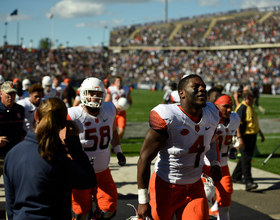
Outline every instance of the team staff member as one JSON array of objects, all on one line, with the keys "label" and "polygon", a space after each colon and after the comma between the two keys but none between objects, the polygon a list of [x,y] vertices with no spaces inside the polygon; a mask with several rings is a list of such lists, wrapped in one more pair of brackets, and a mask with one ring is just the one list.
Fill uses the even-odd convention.
[{"label": "team staff member", "polygon": [[15,99],[17,91],[12,81],[7,81],[2,84],[1,89],[0,112],[0,177],[3,173],[3,165],[4,159],[6,155],[10,149],[21,141],[22,137],[25,133],[23,128],[24,118],[25,117],[24,112],[24,108],[16,103],[15,104]]},{"label": "team staff member", "polygon": [[[198,75],[192,74],[182,78],[179,83],[178,88],[180,99],[180,104],[158,105],[151,111],[149,119],[150,126],[141,149],[137,167],[138,195],[139,204],[138,209],[138,217],[144,220],[147,216],[151,217],[149,213],[150,207],[153,220],[172,220],[175,212],[177,219],[208,219],[209,215],[208,202],[205,194],[204,187],[201,177],[204,155],[206,154],[212,166],[212,174],[214,181],[220,180],[221,176],[220,164],[217,160],[217,156],[215,136],[215,131],[220,121],[219,110],[211,103],[206,102],[206,86],[202,79]],[[151,162],[158,153],[158,158],[155,165],[155,169],[150,180],[150,168]],[[149,203],[147,194],[149,184],[150,202]]]},{"label": "team staff member", "polygon": [[29,130],[33,130],[34,117],[34,113],[35,111],[39,106],[44,95],[44,90],[42,86],[38,83],[36,83],[31,86],[28,91],[29,91],[30,97],[20,100],[16,103],[24,107],[25,111],[24,128],[26,132]]},{"label": "team staff member", "polygon": [[251,171],[251,161],[256,144],[257,134],[260,133],[262,143],[265,139],[265,138],[262,132],[259,127],[258,117],[253,107],[254,101],[254,95],[252,90],[245,90],[242,94],[243,101],[241,103],[236,109],[235,111],[239,114],[241,121],[239,128],[237,130],[237,134],[241,156],[232,174],[233,182],[241,182],[243,174],[244,176],[246,186],[245,191],[249,191],[258,187],[258,185],[253,182]]},{"label": "team staff member", "polygon": [[[222,175],[222,179],[220,181],[214,182],[216,189],[219,217],[220,220],[229,220],[229,208],[231,204],[231,196],[233,192],[232,178],[231,178],[229,169],[228,164],[228,157],[232,159],[236,159],[237,155],[237,151],[232,145],[232,137],[235,135],[236,131],[240,124],[240,119],[238,114],[232,111],[233,102],[230,96],[226,95],[220,95],[214,103],[222,114],[222,121],[218,126],[216,132],[218,143],[219,145],[220,159]],[[209,177],[211,168],[209,160],[205,157],[204,159],[205,163],[203,170]]]},{"label": "team staff member", "polygon": [[[46,219],[71,219],[71,192],[72,188],[81,189],[87,189],[96,186],[96,177],[93,169],[86,155],[82,150],[81,144],[78,136],[79,130],[75,122],[66,122],[67,113],[67,109],[63,101],[58,98],[49,98],[42,102],[35,114],[36,125],[35,132],[29,131],[26,136],[24,141],[15,146],[7,155],[5,159],[4,170],[4,178],[5,190],[7,213],[8,219],[27,219],[31,220]],[[71,159],[67,156],[70,155]]]},{"label": "team staff member", "polygon": [[69,118],[77,123],[81,132],[80,135],[80,139],[84,150],[89,158],[95,157],[94,166],[97,178],[97,186],[92,189],[82,191],[80,190],[73,190],[72,205],[73,203],[73,210],[75,214],[74,218],[78,219],[90,216],[92,208],[92,195],[94,196],[95,202],[97,207],[94,214],[94,219],[111,219],[116,215],[117,201],[118,197],[116,184],[113,179],[109,168],[110,156],[110,144],[113,146],[119,161],[119,165],[125,165],[126,161],[121,149],[119,137],[114,123],[116,114],[116,110],[114,104],[111,102],[104,102],[105,94],[105,89],[102,81],[94,77],[92,77],[84,80],[80,88],[80,93],[82,105],[68,109],[68,114]]},{"label": "team staff member", "polygon": [[112,101],[114,104],[117,110],[117,116],[116,114],[115,124],[118,129],[118,133],[120,137],[121,140],[123,136],[125,131],[126,125],[126,112],[125,110],[121,110],[119,106],[118,105],[118,99],[122,97],[128,98],[127,99],[130,105],[132,104],[132,99],[130,93],[130,88],[127,86],[123,86],[122,83],[122,79],[120,76],[116,76],[114,81],[114,85],[109,87],[107,90],[107,93],[105,101],[106,102]]}]

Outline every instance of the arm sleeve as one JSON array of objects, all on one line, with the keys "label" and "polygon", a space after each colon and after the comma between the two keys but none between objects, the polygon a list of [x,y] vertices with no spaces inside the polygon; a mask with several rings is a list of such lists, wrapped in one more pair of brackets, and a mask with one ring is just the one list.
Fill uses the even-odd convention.
[{"label": "arm sleeve", "polygon": [[68,158],[65,153],[61,153],[56,159],[55,176],[58,181],[59,182],[67,187],[75,189],[86,189],[93,188],[96,184],[96,176],[92,165],[90,164],[88,156],[83,152],[81,144],[78,135],[74,137],[68,138],[64,140],[68,149],[68,153],[71,155],[72,159]]}]

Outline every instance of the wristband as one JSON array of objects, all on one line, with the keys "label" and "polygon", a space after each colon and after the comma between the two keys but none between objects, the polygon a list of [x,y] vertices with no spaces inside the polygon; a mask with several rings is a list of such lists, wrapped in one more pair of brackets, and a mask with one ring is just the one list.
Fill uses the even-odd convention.
[{"label": "wristband", "polygon": [[118,145],[114,147],[114,150],[116,154],[120,152],[122,153],[122,150],[120,145]]},{"label": "wristband", "polygon": [[149,202],[148,199],[148,190],[146,189],[138,189],[138,200],[139,204],[147,204]]}]

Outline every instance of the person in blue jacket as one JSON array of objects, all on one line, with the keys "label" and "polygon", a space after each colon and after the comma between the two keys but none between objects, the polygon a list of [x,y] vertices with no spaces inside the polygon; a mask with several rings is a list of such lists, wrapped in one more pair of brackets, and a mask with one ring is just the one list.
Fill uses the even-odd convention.
[{"label": "person in blue jacket", "polygon": [[36,122],[34,129],[35,133],[29,130],[24,140],[12,148],[5,157],[4,166],[4,179],[6,202],[6,207],[8,219],[37,219],[71,219],[71,189],[86,189],[93,188],[96,184],[96,178],[94,170],[87,156],[83,151],[79,139],[79,131],[78,127],[74,122],[66,121],[67,109],[63,101],[58,98],[50,98],[43,101],[36,112],[34,117]]}]

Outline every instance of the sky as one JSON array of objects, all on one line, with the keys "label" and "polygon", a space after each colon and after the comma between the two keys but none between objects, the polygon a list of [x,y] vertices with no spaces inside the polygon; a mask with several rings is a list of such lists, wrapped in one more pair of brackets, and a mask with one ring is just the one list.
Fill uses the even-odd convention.
[{"label": "sky", "polygon": [[[60,44],[66,46],[100,46],[104,41],[104,45],[108,45],[110,32],[114,27],[131,25],[157,21],[163,21],[165,18],[165,0],[66,0],[0,0],[0,45],[4,45],[4,37],[6,34],[8,43],[14,45],[22,43],[25,47],[30,47],[37,48],[41,39],[46,38],[52,39],[55,47]],[[168,0],[167,15],[167,19],[175,19],[183,17],[199,15],[255,7],[259,7],[280,6],[280,0]],[[18,9],[18,16],[9,16],[16,9]],[[53,18],[49,19],[51,14],[53,14]]]}]

